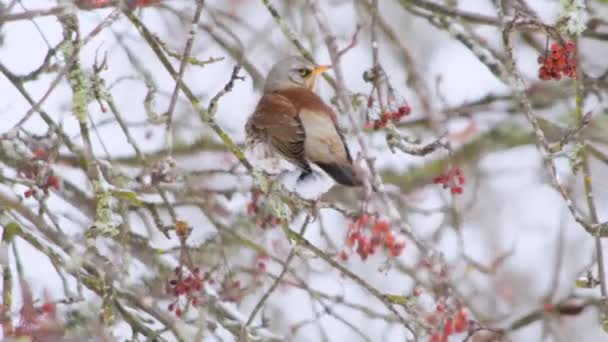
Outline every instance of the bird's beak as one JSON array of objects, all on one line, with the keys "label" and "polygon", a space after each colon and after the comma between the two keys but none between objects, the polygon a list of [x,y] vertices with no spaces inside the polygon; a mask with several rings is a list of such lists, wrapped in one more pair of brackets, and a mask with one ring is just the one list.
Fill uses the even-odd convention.
[{"label": "bird's beak", "polygon": [[305,86],[310,89],[312,90],[314,88],[316,77],[331,67],[330,65],[316,65],[312,70],[310,75],[305,81]]},{"label": "bird's beak", "polygon": [[330,68],[332,67],[329,65],[318,65],[314,67],[312,71],[312,75],[316,76],[324,72]]}]

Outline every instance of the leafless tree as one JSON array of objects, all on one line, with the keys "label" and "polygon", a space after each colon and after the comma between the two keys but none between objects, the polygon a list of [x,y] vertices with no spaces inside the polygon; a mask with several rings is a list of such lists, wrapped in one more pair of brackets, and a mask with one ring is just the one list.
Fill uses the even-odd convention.
[{"label": "leafless tree", "polygon": [[[262,341],[559,341],[607,339],[608,315],[603,239],[608,232],[608,2],[602,0],[502,0],[480,1],[428,0],[247,0],[92,0],[48,1],[5,0],[0,2],[0,202],[2,289],[1,323],[4,339],[28,336],[35,341],[77,341],[92,335],[99,340]],[[259,100],[268,68],[286,55],[299,55],[316,64],[332,64],[315,89],[333,108],[365,184],[358,189],[336,185],[319,170],[309,182],[264,174],[244,152],[244,123]]]}]

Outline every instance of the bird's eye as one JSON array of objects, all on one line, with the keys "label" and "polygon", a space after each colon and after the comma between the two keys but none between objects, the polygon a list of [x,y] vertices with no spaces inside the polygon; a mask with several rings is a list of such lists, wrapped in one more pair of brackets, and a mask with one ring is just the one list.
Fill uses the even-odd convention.
[{"label": "bird's eye", "polygon": [[305,68],[300,68],[296,70],[302,78],[304,78],[310,75],[311,71],[309,69]]}]

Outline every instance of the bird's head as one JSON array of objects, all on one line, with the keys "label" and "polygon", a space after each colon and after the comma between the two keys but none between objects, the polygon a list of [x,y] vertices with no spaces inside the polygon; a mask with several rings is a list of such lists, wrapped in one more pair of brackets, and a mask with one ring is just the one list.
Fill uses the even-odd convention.
[{"label": "bird's head", "polygon": [[294,87],[304,87],[312,90],[317,76],[327,70],[330,66],[322,65],[316,65],[299,56],[291,56],[276,63],[271,69],[267,76],[264,88],[265,92]]}]

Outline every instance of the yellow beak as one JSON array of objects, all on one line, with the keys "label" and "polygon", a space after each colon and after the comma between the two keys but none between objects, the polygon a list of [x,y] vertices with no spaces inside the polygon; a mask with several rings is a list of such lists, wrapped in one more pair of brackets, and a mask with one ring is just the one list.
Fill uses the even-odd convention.
[{"label": "yellow beak", "polygon": [[314,88],[315,82],[317,76],[330,68],[332,66],[326,65],[316,65],[312,70],[310,75],[305,80],[305,85],[307,88],[312,90]]},{"label": "yellow beak", "polygon": [[318,65],[314,67],[312,71],[312,75],[316,76],[324,72],[330,68],[332,67],[329,65]]}]

